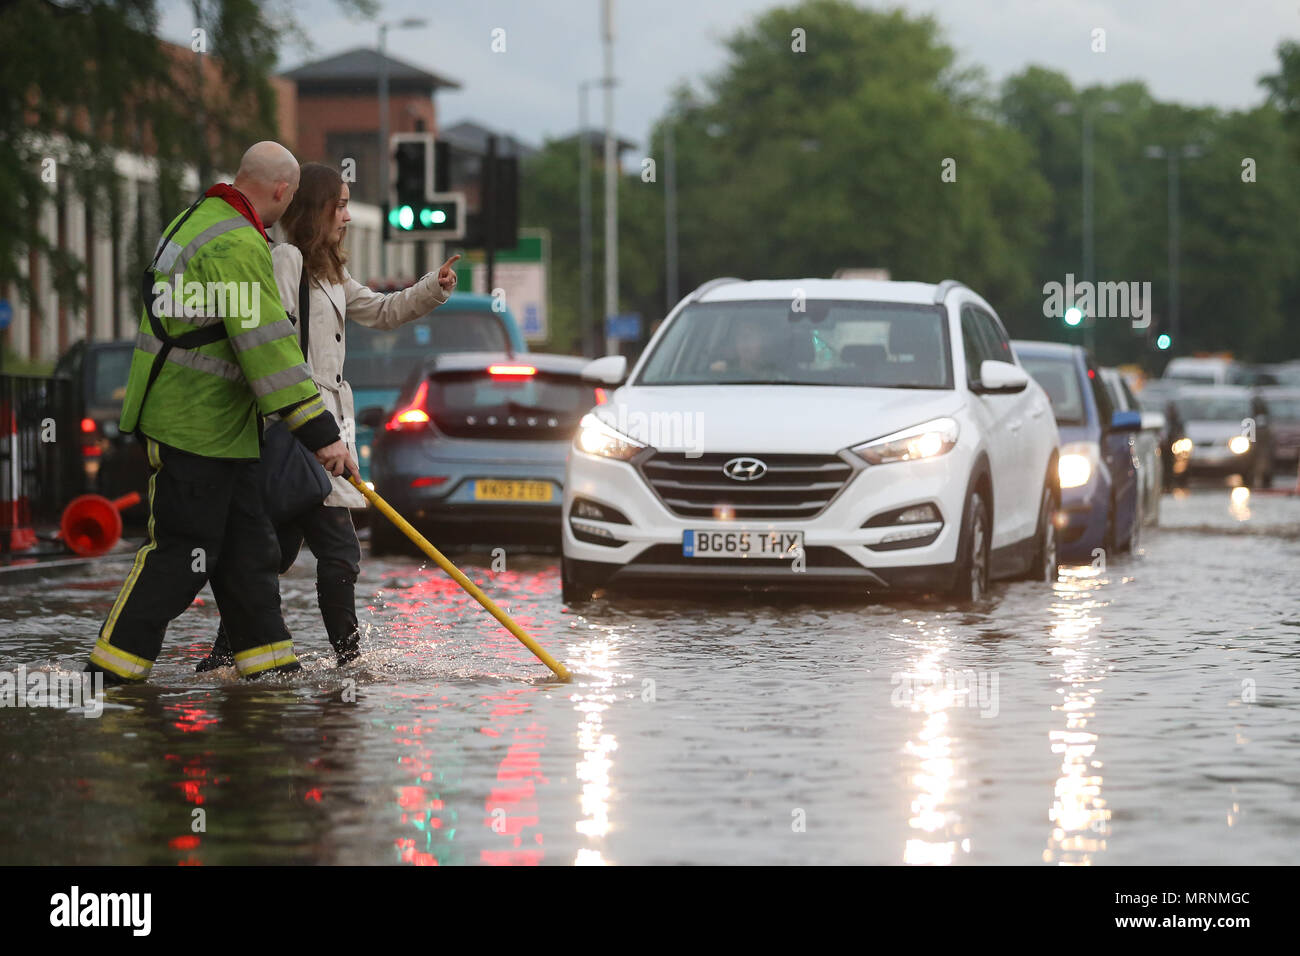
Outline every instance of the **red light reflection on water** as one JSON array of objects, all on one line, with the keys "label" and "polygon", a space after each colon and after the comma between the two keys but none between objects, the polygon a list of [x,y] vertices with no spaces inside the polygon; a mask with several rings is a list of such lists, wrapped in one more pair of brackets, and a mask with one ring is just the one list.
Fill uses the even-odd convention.
[{"label": "red light reflection on water", "polygon": [[[490,716],[496,726],[481,728],[491,736],[504,737],[504,731],[511,730],[512,741],[498,767],[497,782],[486,799],[484,824],[493,837],[501,841],[509,841],[510,847],[480,851],[480,862],[489,865],[539,865],[544,859],[543,839],[538,812],[536,785],[548,783],[541,770],[540,752],[544,745],[545,728],[535,721],[511,720],[524,717],[532,703],[525,695],[537,692],[535,687],[510,689],[501,694],[485,696],[484,701],[494,703]],[[526,840],[536,845],[537,849],[523,849]]]}]

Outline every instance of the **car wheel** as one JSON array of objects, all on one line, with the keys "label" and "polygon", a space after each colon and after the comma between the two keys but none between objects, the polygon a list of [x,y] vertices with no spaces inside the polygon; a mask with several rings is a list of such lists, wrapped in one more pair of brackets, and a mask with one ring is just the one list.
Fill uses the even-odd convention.
[{"label": "car wheel", "polygon": [[964,601],[979,601],[987,597],[989,589],[991,538],[989,515],[983,496],[977,492],[973,492],[967,503],[962,539],[963,543],[954,592],[957,598]]},{"label": "car wheel", "polygon": [[1057,508],[1055,489],[1048,483],[1044,487],[1040,504],[1036,552],[1033,564],[1028,575],[1030,579],[1041,581],[1050,585],[1056,582],[1059,572],[1059,562],[1057,529],[1054,519]]},{"label": "car wheel", "polygon": [[569,559],[561,558],[561,567],[562,601],[566,604],[582,603],[590,600],[594,592],[594,586],[584,581],[575,563]]}]

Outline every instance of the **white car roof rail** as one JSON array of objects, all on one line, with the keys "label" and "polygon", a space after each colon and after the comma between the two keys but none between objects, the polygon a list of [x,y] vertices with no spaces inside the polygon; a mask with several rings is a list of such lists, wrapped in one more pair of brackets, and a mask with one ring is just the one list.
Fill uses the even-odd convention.
[{"label": "white car roof rail", "polygon": [[707,281],[698,286],[688,297],[692,301],[698,300],[703,295],[712,289],[724,284],[744,281],[735,277],[719,277]]},{"label": "white car roof rail", "polygon": [[935,305],[943,304],[949,292],[956,288],[967,288],[965,284],[958,280],[954,279],[945,279],[939,283],[936,289],[933,301]]}]

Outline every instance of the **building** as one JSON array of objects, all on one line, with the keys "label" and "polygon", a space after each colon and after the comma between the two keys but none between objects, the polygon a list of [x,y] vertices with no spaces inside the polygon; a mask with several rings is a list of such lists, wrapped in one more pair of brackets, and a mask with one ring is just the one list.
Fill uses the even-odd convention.
[{"label": "building", "polygon": [[298,158],[341,167],[350,159],[356,180],[349,182],[352,221],[345,244],[349,254],[349,271],[361,282],[390,278],[415,278],[441,262],[443,243],[389,243],[386,276],[381,275],[382,198],[380,194],[379,93],[381,72],[386,68],[388,76],[388,133],[428,132],[438,136],[438,114],[434,96],[441,89],[460,89],[460,83],[368,48],[357,48],[294,68],[280,76],[295,87]]},{"label": "building", "polygon": [[[160,209],[155,140],[152,131],[141,122],[131,127],[131,148],[114,149],[109,153],[119,188],[109,205],[88,208],[76,187],[77,171],[66,138],[33,132],[33,144],[54,162],[57,175],[49,188],[49,201],[36,213],[40,232],[54,250],[74,256],[86,266],[78,282],[84,301],[81,305],[55,291],[49,258],[34,249],[17,263],[17,271],[33,285],[32,301],[24,301],[14,288],[0,288],[0,297],[9,301],[13,311],[11,324],[0,337],[18,358],[50,363],[78,340],[112,340],[134,336],[141,312],[137,267],[146,263],[162,225],[180,209]],[[232,103],[218,63],[208,56],[196,55],[189,47],[159,41],[160,52],[171,59],[174,86],[184,94],[200,93],[212,116],[247,107]],[[277,100],[275,120],[277,139],[294,149],[297,134],[296,93],[293,83],[273,76],[270,81]],[[210,125],[206,155],[216,168],[209,174],[219,179],[222,167],[235,164],[248,143],[226,143]],[[192,198],[200,188],[198,170],[186,169],[179,178],[180,195]],[[78,121],[83,134],[90,126],[83,116]]]}]

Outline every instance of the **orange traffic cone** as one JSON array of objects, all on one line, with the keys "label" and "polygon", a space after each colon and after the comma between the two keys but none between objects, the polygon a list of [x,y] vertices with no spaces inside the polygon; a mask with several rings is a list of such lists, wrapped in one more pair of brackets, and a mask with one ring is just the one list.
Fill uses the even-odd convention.
[{"label": "orange traffic cone", "polygon": [[140,499],[139,492],[132,492],[115,500],[110,500],[100,495],[90,494],[79,496],[69,503],[62,514],[60,537],[73,552],[84,557],[94,557],[107,553],[119,540],[122,530],[121,511],[138,503]]}]

